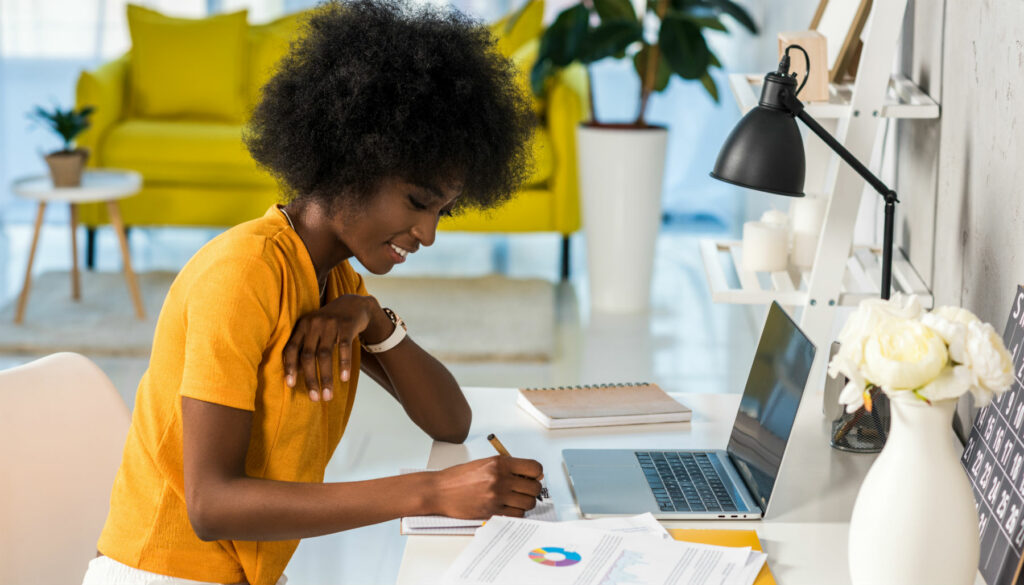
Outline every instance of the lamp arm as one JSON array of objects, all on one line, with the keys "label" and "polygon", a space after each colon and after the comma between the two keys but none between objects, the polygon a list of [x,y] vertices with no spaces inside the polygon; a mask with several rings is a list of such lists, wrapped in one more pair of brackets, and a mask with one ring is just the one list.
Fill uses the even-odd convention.
[{"label": "lamp arm", "polygon": [[802,102],[787,91],[783,91],[782,101],[789,111],[805,124],[879,193],[888,203],[891,199],[894,204],[899,201],[896,192],[887,186],[814,119],[806,111]]},{"label": "lamp arm", "polygon": [[881,299],[889,299],[891,290],[893,246],[895,215],[895,203],[899,202],[896,192],[888,187],[837,140],[808,114],[800,101],[787,90],[783,90],[780,97],[785,107],[805,124],[879,193],[885,201],[881,286]]}]

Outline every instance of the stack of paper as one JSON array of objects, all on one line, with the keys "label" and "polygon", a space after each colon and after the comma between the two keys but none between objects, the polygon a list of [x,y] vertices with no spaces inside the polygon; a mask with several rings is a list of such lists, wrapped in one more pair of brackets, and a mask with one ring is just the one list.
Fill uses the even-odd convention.
[{"label": "stack of paper", "polygon": [[765,562],[766,555],[748,548],[724,547],[665,539],[664,529],[641,528],[648,522],[643,519],[604,519],[599,526],[595,521],[555,523],[503,517],[494,517],[477,530],[474,539],[442,577],[441,583],[462,585],[477,584],[585,585],[644,584],[683,585],[752,585]]},{"label": "stack of paper", "polygon": [[[427,534],[442,535],[472,535],[486,522],[482,520],[461,519],[435,515],[415,516],[401,518],[400,529],[402,535],[423,535]],[[526,518],[539,521],[553,522],[557,520],[554,503],[550,499],[543,502],[538,502],[535,508],[526,512]]]}]

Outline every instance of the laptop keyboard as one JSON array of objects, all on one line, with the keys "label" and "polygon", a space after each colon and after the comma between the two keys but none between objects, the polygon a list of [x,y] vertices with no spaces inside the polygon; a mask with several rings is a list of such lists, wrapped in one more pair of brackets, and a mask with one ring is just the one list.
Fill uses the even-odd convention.
[{"label": "laptop keyboard", "polygon": [[736,506],[717,470],[712,463],[708,453],[668,452],[634,452],[661,510],[662,511],[737,511]]}]

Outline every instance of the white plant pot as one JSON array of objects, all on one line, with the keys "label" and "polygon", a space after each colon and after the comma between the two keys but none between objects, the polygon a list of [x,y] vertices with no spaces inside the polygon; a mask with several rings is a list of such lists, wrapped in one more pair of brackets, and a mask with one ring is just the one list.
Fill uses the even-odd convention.
[{"label": "white plant pot", "polygon": [[849,545],[849,563],[853,585],[911,585],[920,584],[969,585],[974,584],[979,562],[979,526],[973,492],[960,458],[951,425],[957,400],[946,400],[929,405],[912,397],[891,399],[891,428],[886,444],[867,474],[857,497],[850,522]]},{"label": "white plant pot", "polygon": [[579,126],[577,130],[579,175],[582,196],[583,222],[586,237],[591,306],[594,311],[619,313],[644,311],[649,307],[654,251],[661,218],[661,198],[668,130],[661,128],[601,127]]}]

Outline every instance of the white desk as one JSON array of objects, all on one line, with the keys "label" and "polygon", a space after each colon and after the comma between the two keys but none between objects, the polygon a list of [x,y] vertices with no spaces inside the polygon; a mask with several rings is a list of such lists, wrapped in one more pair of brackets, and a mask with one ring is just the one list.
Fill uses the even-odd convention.
[{"label": "white desk", "polygon": [[[829,448],[825,419],[821,413],[821,392],[803,399],[767,521],[665,522],[666,527],[757,529],[773,575],[779,584],[838,585],[849,583],[847,556],[848,521],[861,480],[874,456],[843,453]],[[544,466],[546,480],[561,520],[579,518],[561,461],[562,448],[650,448],[725,447],[739,402],[739,395],[689,394],[674,395],[694,410],[693,422],[580,429],[547,430],[515,405],[515,390],[473,388],[465,390],[474,412],[472,431],[464,445],[434,443],[427,467],[439,468],[495,454],[484,438],[490,432],[496,433],[513,455],[538,459]],[[470,541],[470,537],[442,536],[410,536],[407,541],[397,583],[409,585],[435,581]]]}]

